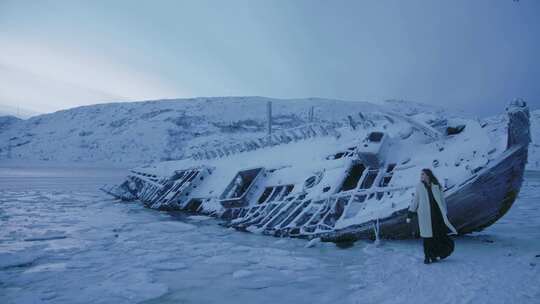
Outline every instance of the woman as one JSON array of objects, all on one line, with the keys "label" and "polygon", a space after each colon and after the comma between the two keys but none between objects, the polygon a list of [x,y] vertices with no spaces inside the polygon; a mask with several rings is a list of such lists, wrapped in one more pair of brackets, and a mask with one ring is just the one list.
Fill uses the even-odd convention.
[{"label": "woman", "polygon": [[413,213],[417,211],[420,235],[423,239],[424,253],[425,256],[424,263],[429,264],[437,261],[437,258],[441,259],[445,258],[451,254],[454,248],[454,243],[447,235],[449,231],[453,234],[457,234],[456,230],[447,218],[447,210],[442,187],[439,182],[430,169],[422,169],[421,176],[421,181],[416,188],[416,192],[409,208],[409,213],[407,217],[409,223]]}]

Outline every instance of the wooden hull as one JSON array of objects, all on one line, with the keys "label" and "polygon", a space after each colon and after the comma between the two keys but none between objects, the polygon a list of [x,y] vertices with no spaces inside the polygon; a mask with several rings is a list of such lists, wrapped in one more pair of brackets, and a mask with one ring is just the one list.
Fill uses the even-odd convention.
[{"label": "wooden hull", "polygon": [[[204,199],[212,202],[212,198],[191,198],[187,195],[213,170],[204,166],[183,170],[176,170],[174,176],[162,178],[147,173],[134,171],[130,179],[117,188],[103,190],[120,199],[139,199],[152,208],[170,210],[170,209],[189,210],[220,217],[228,221],[227,225],[240,230],[255,231],[268,235],[307,238],[320,237],[323,241],[340,242],[349,242],[359,239],[389,238],[394,239],[419,237],[418,223],[415,217],[411,223],[405,222],[409,210],[405,207],[412,191],[410,184],[397,187],[373,186],[374,177],[369,185],[343,189],[325,198],[318,199],[306,198],[306,192],[275,200],[270,199],[261,201],[252,199],[239,200],[233,195],[235,204],[229,204],[225,197],[221,197],[221,206],[202,204]],[[515,201],[522,185],[530,140],[529,110],[523,101],[516,100],[507,109],[509,118],[507,148],[496,159],[492,159],[484,168],[470,175],[468,179],[445,191],[449,220],[461,235],[481,230],[493,224],[507,212]],[[366,206],[384,206],[396,211],[385,217],[378,217],[373,210],[362,213]],[[380,205],[382,201],[393,204]],[[386,174],[392,170],[386,168]],[[245,177],[240,176],[243,183]],[[395,203],[399,203],[399,207],[395,207]]]}]

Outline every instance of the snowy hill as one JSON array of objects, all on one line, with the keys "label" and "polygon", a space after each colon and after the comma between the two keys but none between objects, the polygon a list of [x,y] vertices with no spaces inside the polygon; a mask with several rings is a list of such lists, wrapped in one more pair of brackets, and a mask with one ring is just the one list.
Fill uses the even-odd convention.
[{"label": "snowy hill", "polygon": [[9,129],[12,125],[22,121],[21,119],[14,116],[8,115],[4,116],[0,116],[0,133],[2,133],[4,131]]},{"label": "snowy hill", "polygon": [[25,119],[36,115],[39,115],[39,113],[34,111],[18,107],[13,107],[5,105],[0,104],[0,116],[12,116]]},{"label": "snowy hill", "polygon": [[[347,115],[359,121],[362,113],[377,111],[393,111],[426,122],[431,122],[442,116],[457,117],[465,114],[449,112],[441,108],[405,101],[387,101],[380,105],[370,103],[320,99],[316,98],[292,100],[284,100],[259,97],[222,97],[102,104],[75,108],[37,116],[24,120],[0,118],[0,159],[4,162],[41,161],[95,163],[120,166],[132,166],[149,162],[184,158],[200,148],[213,148],[239,140],[263,135],[266,131],[266,101],[272,101],[273,129],[277,130],[295,127],[307,123],[310,108],[314,106],[314,122],[348,124]],[[497,130],[494,134],[504,134],[505,116],[498,116],[488,120],[491,127]],[[540,112],[536,111],[533,116],[534,143],[540,143],[537,125],[540,120]],[[536,157],[540,149],[533,145],[531,152]],[[534,159],[534,164],[538,168],[538,160]]]},{"label": "snowy hill", "polygon": [[78,161],[124,165],[129,166],[146,162],[181,158],[191,154],[195,147],[201,145],[209,147],[216,146],[242,138],[262,135],[266,130],[266,101],[273,101],[273,121],[275,129],[295,127],[306,123],[310,107],[315,105],[314,114],[315,120],[329,122],[343,120],[349,114],[378,109],[376,105],[359,102],[345,102],[317,99],[293,100],[280,100],[257,97],[231,97],[229,98],[205,98],[123,103],[102,104],[75,108],[34,117],[10,124],[8,128],[0,129],[0,158],[4,160],[36,160],[70,162]]}]

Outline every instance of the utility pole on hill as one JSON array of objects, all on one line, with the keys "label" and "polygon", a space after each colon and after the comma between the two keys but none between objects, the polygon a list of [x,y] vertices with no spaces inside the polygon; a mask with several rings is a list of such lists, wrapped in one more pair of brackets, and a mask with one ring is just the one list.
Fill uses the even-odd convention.
[{"label": "utility pole on hill", "polygon": [[272,103],[273,102],[269,101],[267,103],[267,119],[268,127],[267,125],[268,130],[267,131],[269,136],[271,135],[272,131]]}]

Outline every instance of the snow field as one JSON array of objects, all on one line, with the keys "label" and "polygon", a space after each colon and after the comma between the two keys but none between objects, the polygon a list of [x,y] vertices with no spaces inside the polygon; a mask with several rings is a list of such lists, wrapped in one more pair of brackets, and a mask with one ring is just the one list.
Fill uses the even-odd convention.
[{"label": "snow field", "polygon": [[446,260],[436,264],[424,266],[421,240],[382,241],[380,245],[365,241],[357,242],[352,248],[340,249],[330,243],[315,243],[307,249],[308,240],[282,239],[240,232],[219,226],[219,220],[178,213],[160,212],[144,208],[138,203],[119,203],[96,191],[77,191],[78,186],[68,186],[52,182],[33,191],[32,184],[41,182],[23,177],[4,177],[0,194],[0,303],[286,303],[538,303],[540,296],[540,206],[536,203],[540,197],[540,174],[528,172],[519,198],[506,216],[485,231],[456,239],[456,252]]}]

